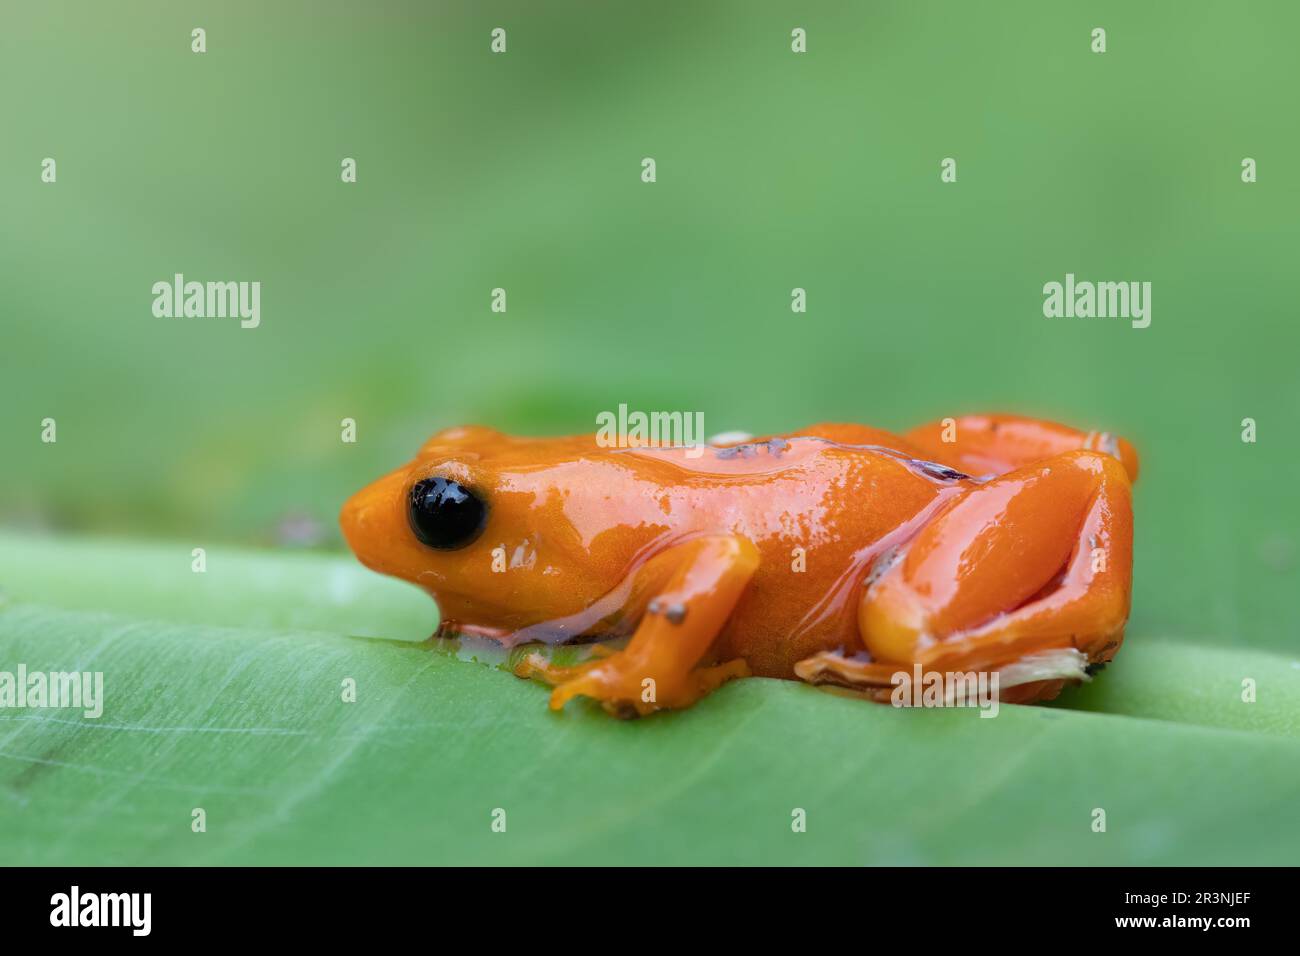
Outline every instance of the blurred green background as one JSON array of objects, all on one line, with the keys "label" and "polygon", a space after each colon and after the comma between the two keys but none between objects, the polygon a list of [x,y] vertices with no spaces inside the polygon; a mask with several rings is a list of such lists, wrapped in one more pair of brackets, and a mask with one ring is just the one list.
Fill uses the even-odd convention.
[{"label": "blurred green background", "polygon": [[[32,709],[0,713],[0,857],[26,863],[577,862],[1294,863],[1300,754],[1296,528],[1300,528],[1295,263],[1300,228],[1294,3],[583,3],[81,1],[0,6],[0,435],[0,666],[107,671],[105,719]],[[686,712],[623,724],[588,706],[548,714],[543,689],[397,639],[427,635],[435,613],[423,594],[368,573],[343,553],[334,516],[351,491],[407,459],[434,429],[471,421],[531,434],[582,432],[622,402],[636,409],[703,411],[707,430],[779,431],[837,418],[902,430],[925,419],[989,410],[1015,411],[1123,433],[1141,449],[1133,616],[1118,664],[1053,707],[1005,708],[1000,718],[870,707],[789,682],[737,681]],[[1071,272],[1081,279],[1152,282],[1152,324],[1043,318],[1042,286]],[[152,285],[179,272],[194,280],[261,281],[261,321],[154,318]],[[487,827],[493,807],[511,809],[509,841]],[[190,573],[192,547],[208,548],[212,573]],[[809,809],[808,834],[790,833],[791,806]],[[340,705],[340,678],[357,678],[357,704]],[[191,831],[192,807],[211,814],[211,833]],[[493,27],[509,31],[505,55],[488,51]],[[1113,833],[1092,832],[1096,807],[1111,813]],[[790,52],[791,28],[807,30],[808,53]],[[958,160],[957,183],[940,183],[942,158]],[[357,159],[358,183],[340,182],[342,158]],[[792,288],[807,289],[808,313],[790,312]],[[1241,702],[1242,678],[1259,681],[1258,703]],[[1241,182],[1242,158],[1258,161],[1259,182]],[[357,420],[357,444],[340,441],[341,419]],[[57,419],[58,443],[40,442],[44,418]],[[641,183],[642,158],[656,159],[658,182]],[[1108,30],[1106,54],[1089,51],[1096,26]],[[189,51],[194,27],[207,30],[207,53]],[[40,182],[44,158],[57,160],[58,183]],[[489,310],[495,287],[507,289],[507,313]],[[1258,442],[1240,441],[1245,417],[1258,421]]]},{"label": "blurred green background", "polygon": [[[435,428],[472,421],[533,434],[592,430],[597,412],[618,407],[702,410],[709,430],[778,431],[833,418],[901,429],[928,418],[981,410],[1013,410],[1122,432],[1142,451],[1133,628],[1282,651],[1296,647],[1297,414],[1295,257],[1300,220],[1294,43],[1300,12],[1294,3],[664,3],[152,2],[122,6],[89,2],[5,3],[0,34],[0,222],[4,467],[0,522],[9,527],[219,543],[340,547],[334,516],[347,493],[408,457]],[[1086,278],[1153,282],[1153,324],[1043,318],[1041,286],[1069,272]],[[196,280],[261,280],[262,324],[152,317],[150,285],[177,272]],[[508,29],[508,53],[489,53],[489,30]],[[1108,29],[1108,53],[1089,52],[1092,27]],[[790,290],[808,289],[808,314],[791,314]],[[808,30],[808,54],[789,51],[793,26]],[[341,158],[357,159],[359,182],[340,183]],[[957,158],[958,182],[940,183],[939,161]],[[359,442],[340,442],[341,418],[357,419]],[[58,420],[58,444],[39,442],[44,417]],[[190,30],[206,28],[208,53],[190,53]],[[1258,160],[1259,183],[1241,183],[1240,161]],[[489,311],[492,288],[508,290],[508,313]],[[40,182],[42,158],[57,159],[58,184]],[[1239,440],[1246,416],[1258,419],[1258,444]],[[639,181],[644,156],[657,159],[658,182]]]}]

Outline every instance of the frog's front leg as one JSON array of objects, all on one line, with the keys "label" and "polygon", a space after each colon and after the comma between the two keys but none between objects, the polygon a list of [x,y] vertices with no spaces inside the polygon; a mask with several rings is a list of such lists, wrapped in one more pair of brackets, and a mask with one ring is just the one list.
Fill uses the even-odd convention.
[{"label": "frog's front leg", "polygon": [[625,649],[600,659],[547,675],[558,681],[549,703],[552,709],[561,709],[568,700],[581,695],[598,700],[609,712],[647,714],[659,709],[686,707],[729,678],[748,676],[748,667],[740,660],[707,667],[698,667],[726,622],[758,565],[759,553],[749,540],[729,535],[700,537],[681,543],[655,557],[655,570],[666,573],[662,584],[654,588],[641,621]]},{"label": "frog's front leg", "polygon": [[1129,474],[1115,457],[1094,451],[1075,451],[1048,459],[971,488],[924,529],[896,562],[871,583],[860,603],[858,625],[870,662],[824,653],[800,662],[795,671],[805,680],[877,689],[895,672],[921,665],[924,671],[997,671],[1004,689],[1003,700],[1030,700],[1055,695],[1064,679],[1082,676],[1084,667],[1110,660],[1120,645],[1129,608],[1132,550],[1132,521]]}]

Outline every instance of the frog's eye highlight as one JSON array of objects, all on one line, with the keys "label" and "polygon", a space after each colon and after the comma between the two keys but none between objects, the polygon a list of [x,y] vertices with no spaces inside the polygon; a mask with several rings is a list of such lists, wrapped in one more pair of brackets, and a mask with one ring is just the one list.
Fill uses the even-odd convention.
[{"label": "frog's eye highlight", "polygon": [[427,546],[440,550],[454,550],[470,544],[480,533],[485,525],[487,510],[485,503],[467,488],[452,480],[441,477],[430,477],[417,482],[410,490],[408,512],[410,525],[416,537]]}]

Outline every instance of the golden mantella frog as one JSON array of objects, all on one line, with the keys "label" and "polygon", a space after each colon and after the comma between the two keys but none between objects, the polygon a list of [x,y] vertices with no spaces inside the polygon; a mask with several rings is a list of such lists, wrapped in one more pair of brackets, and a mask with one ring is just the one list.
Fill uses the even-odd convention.
[{"label": "golden mantella frog", "polygon": [[885,700],[899,671],[998,673],[1003,701],[1028,702],[1055,696],[1065,682],[1114,657],[1129,613],[1132,552],[1131,482],[1137,478],[1138,458],[1130,444],[1113,436],[1010,415],[981,415],[935,422],[898,435],[857,424],[823,424],[780,436],[706,448],[602,448],[592,435],[549,439],[511,437],[482,427],[456,427],[434,434],[413,460],[353,495],[340,517],[348,543],[365,566],[415,583],[435,597],[442,615],[441,632],[483,635],[508,645],[598,642],[631,637],[619,651],[600,645],[593,660],[559,668],[540,654],[521,654],[516,673],[552,684],[551,707],[583,695],[622,715],[688,706],[726,680],[753,675],[839,685]]}]

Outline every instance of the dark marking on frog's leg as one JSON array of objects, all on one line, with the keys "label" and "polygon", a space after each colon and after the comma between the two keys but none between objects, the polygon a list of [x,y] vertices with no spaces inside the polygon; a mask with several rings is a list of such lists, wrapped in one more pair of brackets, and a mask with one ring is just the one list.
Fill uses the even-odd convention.
[{"label": "dark marking on frog's leg", "polygon": [[942,481],[953,481],[968,480],[971,476],[965,473],[932,461],[917,459],[909,459],[910,466],[915,470],[931,478]]},{"label": "dark marking on frog's leg", "polygon": [[724,460],[729,460],[739,457],[752,460],[760,451],[765,451],[770,455],[779,456],[788,450],[791,443],[786,439],[777,437],[768,440],[756,442],[748,442],[715,450],[715,457]]},{"label": "dark marking on frog's leg", "polygon": [[872,562],[863,583],[863,587],[869,588],[902,557],[903,549],[901,545],[896,545],[881,552]]},{"label": "dark marking on frog's leg", "polygon": [[659,597],[651,600],[647,607],[647,614],[663,614],[665,618],[670,624],[679,625],[686,619],[687,609],[685,604],[681,602],[665,604]]},{"label": "dark marking on frog's leg", "polygon": [[755,455],[753,443],[746,443],[744,444],[718,449],[715,453],[716,458],[724,460],[730,460],[740,457],[747,458],[751,458]]}]

